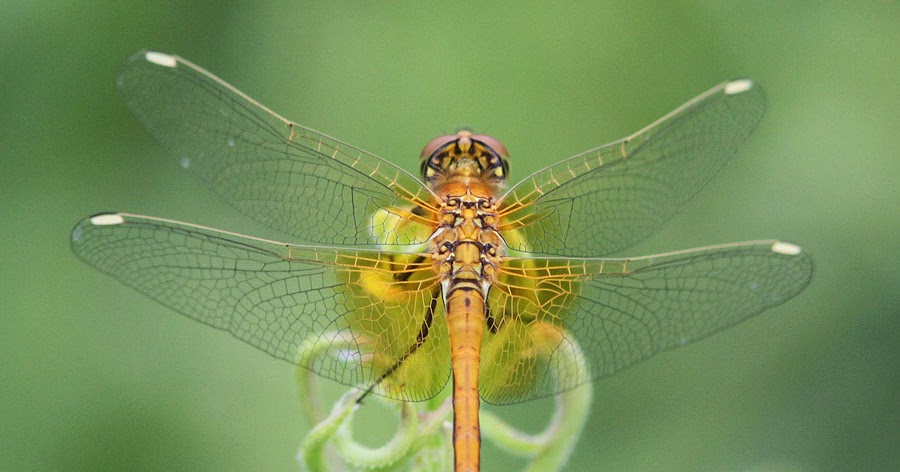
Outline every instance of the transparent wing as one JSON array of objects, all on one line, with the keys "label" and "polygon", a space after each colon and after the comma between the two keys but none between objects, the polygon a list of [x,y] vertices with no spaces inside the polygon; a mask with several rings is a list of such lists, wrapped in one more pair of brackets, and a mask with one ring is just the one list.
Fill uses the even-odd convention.
[{"label": "transparent wing", "polygon": [[561,256],[594,257],[611,253],[632,245],[653,232],[669,219],[720,170],[757,126],[764,112],[765,98],[760,87],[748,80],[737,80],[718,85],[629,137],[569,158],[535,173],[513,187],[502,197],[504,222],[500,228],[511,248],[521,251]]},{"label": "transparent wing", "polygon": [[380,227],[369,218],[378,210],[394,211],[404,218],[423,222],[424,217],[407,212],[414,206],[429,207],[434,200],[429,191],[413,176],[385,160],[320,133],[288,121],[203,69],[179,57],[146,51],[135,54],[128,60],[118,79],[119,88],[125,102],[145,126],[179,161],[182,166],[205,182],[223,198],[243,213],[271,227],[309,243],[362,245],[375,243],[375,235],[381,235],[393,229]]},{"label": "transparent wing", "polygon": [[375,386],[375,393],[403,400],[422,400],[433,396],[445,386],[450,372],[446,323],[434,323],[424,344],[410,354],[426,319],[444,315],[435,298],[437,286],[430,260],[404,253],[291,245],[153,217],[117,213],[97,215],[82,221],[73,230],[71,244],[75,253],[89,264],[164,305],[212,327],[225,331],[277,358],[297,364],[349,386]]},{"label": "transparent wing", "polygon": [[[489,300],[491,312],[498,327],[486,339],[481,369],[490,374],[482,376],[481,394],[485,400],[494,403],[508,403],[549,395],[575,387],[589,380],[606,377],[659,352],[686,345],[741,322],[795,296],[807,286],[812,274],[812,260],[795,245],[774,241],[759,241],[722,245],[629,259],[565,259],[559,258],[511,259],[503,270],[499,283],[493,287]],[[587,366],[573,365],[569,355],[575,342],[588,362]]]}]

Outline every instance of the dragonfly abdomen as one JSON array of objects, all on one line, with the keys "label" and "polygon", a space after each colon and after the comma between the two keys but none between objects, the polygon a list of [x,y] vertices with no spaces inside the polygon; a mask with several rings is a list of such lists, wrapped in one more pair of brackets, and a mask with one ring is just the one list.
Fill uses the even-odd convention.
[{"label": "dragonfly abdomen", "polygon": [[453,435],[456,471],[479,471],[480,457],[479,391],[478,383],[481,345],[485,321],[484,300],[479,290],[467,287],[461,287],[450,294],[446,301],[447,321],[449,326],[451,361],[453,372],[453,398],[454,426]]}]

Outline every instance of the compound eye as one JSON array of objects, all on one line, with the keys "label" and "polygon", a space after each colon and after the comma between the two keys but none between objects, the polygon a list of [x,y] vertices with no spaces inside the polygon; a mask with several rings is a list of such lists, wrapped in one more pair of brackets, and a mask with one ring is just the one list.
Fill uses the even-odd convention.
[{"label": "compound eye", "polygon": [[507,148],[497,139],[487,135],[482,135],[478,134],[476,135],[472,135],[471,139],[479,141],[492,149],[499,155],[504,159],[508,159],[509,155]]},{"label": "compound eye", "polygon": [[419,158],[423,160],[428,158],[432,155],[439,149],[453,142],[459,138],[459,136],[455,134],[453,135],[446,135],[435,138],[428,143],[424,148]]}]

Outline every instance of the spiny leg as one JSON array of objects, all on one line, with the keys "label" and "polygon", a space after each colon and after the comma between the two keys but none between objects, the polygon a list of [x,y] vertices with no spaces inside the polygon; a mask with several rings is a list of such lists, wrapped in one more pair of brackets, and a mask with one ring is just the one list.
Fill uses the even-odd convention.
[{"label": "spiny leg", "polygon": [[369,394],[388,377],[394,373],[402,364],[407,359],[413,354],[424,344],[428,336],[439,296],[439,292],[435,291],[428,307],[419,333],[416,338],[416,340],[401,357],[374,382],[365,391],[356,402],[361,403],[365,397]]}]

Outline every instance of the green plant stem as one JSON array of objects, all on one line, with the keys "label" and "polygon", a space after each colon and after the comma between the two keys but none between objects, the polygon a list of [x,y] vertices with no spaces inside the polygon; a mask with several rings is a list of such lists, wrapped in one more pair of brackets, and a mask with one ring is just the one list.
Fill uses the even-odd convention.
[{"label": "green plant stem", "polygon": [[[316,376],[308,370],[300,368],[297,377],[303,411],[309,419],[318,423],[304,440],[298,458],[307,469],[313,472],[341,469],[332,459],[338,459],[345,464],[368,470],[380,470],[397,467],[404,464],[417,471],[441,471],[449,469],[453,462],[452,451],[452,428],[446,419],[452,415],[452,404],[448,397],[442,402],[400,403],[400,421],[395,435],[383,447],[371,448],[354,441],[352,430],[353,411],[359,406],[360,390],[354,389],[347,392],[337,401],[327,417],[321,411],[321,399],[315,386]],[[481,411],[482,434],[513,455],[531,459],[526,471],[545,472],[561,470],[571,455],[588,416],[592,397],[592,389],[590,383],[556,395],[556,410],[546,429],[539,434],[533,435],[517,430],[489,411]],[[585,360],[578,346],[570,343],[566,349],[557,351],[556,355],[566,357],[558,364],[569,366],[569,371],[560,373],[564,376],[574,376],[587,371]],[[333,337],[329,337],[331,345],[319,341],[320,337],[305,342],[298,354],[298,363],[304,366],[327,349],[334,349]],[[326,446],[330,441],[335,447],[336,457],[327,457]],[[374,397],[394,405],[398,403]]]},{"label": "green plant stem", "polygon": [[311,472],[327,471],[333,469],[326,464],[325,447],[339,429],[352,415],[357,406],[356,401],[360,394],[356,391],[352,390],[345,393],[335,404],[330,415],[316,425],[304,439],[298,457],[302,464]]},{"label": "green plant stem", "polygon": [[400,421],[396,432],[390,441],[383,446],[376,448],[370,448],[362,445],[353,439],[351,418],[344,422],[333,437],[333,441],[339,456],[354,466],[369,469],[379,469],[393,465],[407,456],[418,432],[419,418],[414,404],[407,402],[400,402]]},{"label": "green plant stem", "polygon": [[[561,470],[571,455],[586,422],[592,401],[592,385],[588,383],[571,390],[556,395],[556,409],[547,428],[542,432],[536,435],[527,434],[514,428],[490,412],[485,411],[481,413],[482,434],[511,454],[532,459],[526,470],[536,472]],[[561,364],[569,366],[569,375],[576,375],[578,371],[585,372],[587,367],[586,362],[579,347],[574,344],[570,344],[571,349],[557,351],[556,353],[570,358]]]}]

